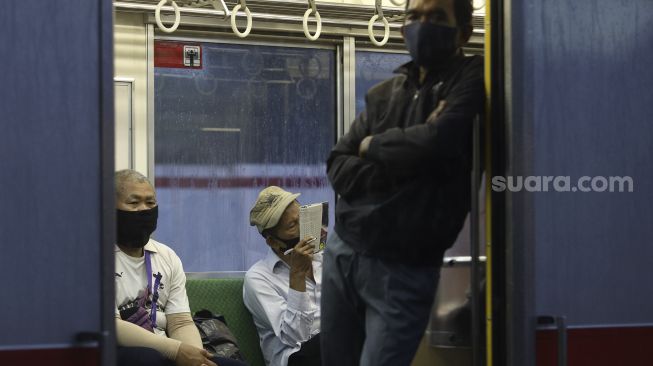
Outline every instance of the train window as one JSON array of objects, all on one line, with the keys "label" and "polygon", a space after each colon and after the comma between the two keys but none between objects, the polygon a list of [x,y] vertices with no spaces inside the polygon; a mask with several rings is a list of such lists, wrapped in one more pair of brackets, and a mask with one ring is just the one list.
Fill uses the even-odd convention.
[{"label": "train window", "polygon": [[249,225],[249,211],[260,190],[269,185],[278,185],[290,191],[301,193],[300,203],[327,201],[334,207],[334,195],[326,176],[325,160],[335,140],[337,106],[336,95],[335,49],[303,48],[242,44],[201,43],[202,67],[197,69],[155,67],[155,179],[160,207],[159,223],[155,238],[171,246],[181,257],[187,272],[218,271],[243,271],[267,254],[268,248],[256,229]]},{"label": "train window", "polygon": [[364,51],[356,51],[356,81],[355,85],[356,97],[356,116],[365,109],[365,96],[368,90],[376,84],[393,76],[393,72],[396,68],[410,60],[410,55],[403,53],[395,53]]}]

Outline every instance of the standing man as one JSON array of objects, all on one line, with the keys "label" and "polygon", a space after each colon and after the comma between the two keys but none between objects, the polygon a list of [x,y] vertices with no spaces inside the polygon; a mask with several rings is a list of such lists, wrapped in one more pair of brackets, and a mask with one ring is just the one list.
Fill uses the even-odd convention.
[{"label": "standing man", "polygon": [[470,0],[408,0],[402,35],[413,61],[397,69],[398,75],[373,87],[366,96],[366,109],[353,123],[348,133],[339,140],[328,158],[327,169],[330,181],[340,198],[337,204],[335,233],[331,235],[324,256],[322,315],[322,345],[323,365],[395,366],[410,365],[428,322],[445,250],[454,243],[470,207],[470,189],[472,150],[472,127],[475,116],[482,111],[484,101],[483,62],[481,57],[465,57],[461,49],[472,34],[471,20],[473,8]]},{"label": "standing man", "polygon": [[320,307],[322,267],[322,252],[314,254],[313,244],[308,237],[300,241],[299,222],[299,203],[295,200],[300,194],[294,194],[275,186],[270,186],[260,192],[256,202],[250,212],[250,224],[256,227],[270,249],[267,256],[253,265],[246,273],[243,292],[244,302],[251,313],[258,331],[262,352],[268,366],[320,366]]},{"label": "standing man", "polygon": [[157,226],[158,206],[154,189],[145,176],[133,170],[122,170],[115,173],[117,220],[117,243],[115,247],[116,324],[117,342],[117,366],[245,366],[242,362],[213,356],[203,349],[201,338],[191,316],[185,286],[186,280],[181,261],[171,248],[150,238]]}]

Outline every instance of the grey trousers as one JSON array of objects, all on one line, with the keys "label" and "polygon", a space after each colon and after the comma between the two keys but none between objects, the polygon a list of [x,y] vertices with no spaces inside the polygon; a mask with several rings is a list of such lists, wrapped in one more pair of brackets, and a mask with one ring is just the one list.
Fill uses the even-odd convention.
[{"label": "grey trousers", "polygon": [[397,366],[410,365],[425,331],[430,315],[439,276],[440,266],[418,267],[358,254],[342,241],[335,232],[331,232],[323,260],[321,312],[321,322],[322,364],[344,366]]}]

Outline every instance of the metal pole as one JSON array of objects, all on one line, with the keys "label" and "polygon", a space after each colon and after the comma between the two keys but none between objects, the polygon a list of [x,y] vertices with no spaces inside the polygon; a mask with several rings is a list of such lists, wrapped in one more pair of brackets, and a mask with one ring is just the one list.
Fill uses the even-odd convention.
[{"label": "metal pole", "polygon": [[481,358],[480,320],[479,282],[479,186],[481,173],[480,160],[480,119],[478,116],[474,119],[473,126],[472,148],[473,152],[472,162],[471,187],[470,234],[471,277],[470,279],[472,312],[472,366],[481,366],[482,356]]},{"label": "metal pole", "polygon": [[558,345],[557,358],[558,358],[557,362],[558,366],[567,366],[567,335],[566,318],[563,316],[556,317],[557,329],[557,337]]}]

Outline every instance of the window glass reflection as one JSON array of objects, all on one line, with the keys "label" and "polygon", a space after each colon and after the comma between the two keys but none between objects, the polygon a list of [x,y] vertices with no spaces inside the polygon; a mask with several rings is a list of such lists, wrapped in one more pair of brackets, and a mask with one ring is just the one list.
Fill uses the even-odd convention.
[{"label": "window glass reflection", "polygon": [[202,69],[155,68],[155,174],[160,213],[156,239],[170,245],[181,256],[186,271],[244,271],[267,253],[267,246],[254,227],[249,226],[249,211],[261,189],[269,185],[277,185],[289,191],[302,193],[299,199],[302,204],[329,200],[331,208],[335,207],[334,195],[326,177],[325,161],[335,140],[336,115],[334,50],[267,46],[203,43]]},{"label": "window glass reflection", "polygon": [[365,107],[365,96],[367,92],[371,87],[380,82],[392,77],[394,75],[393,71],[403,64],[410,61],[410,55],[401,53],[390,53],[366,51],[356,51],[356,80],[355,84],[356,100],[356,113],[357,115],[363,111]]}]

